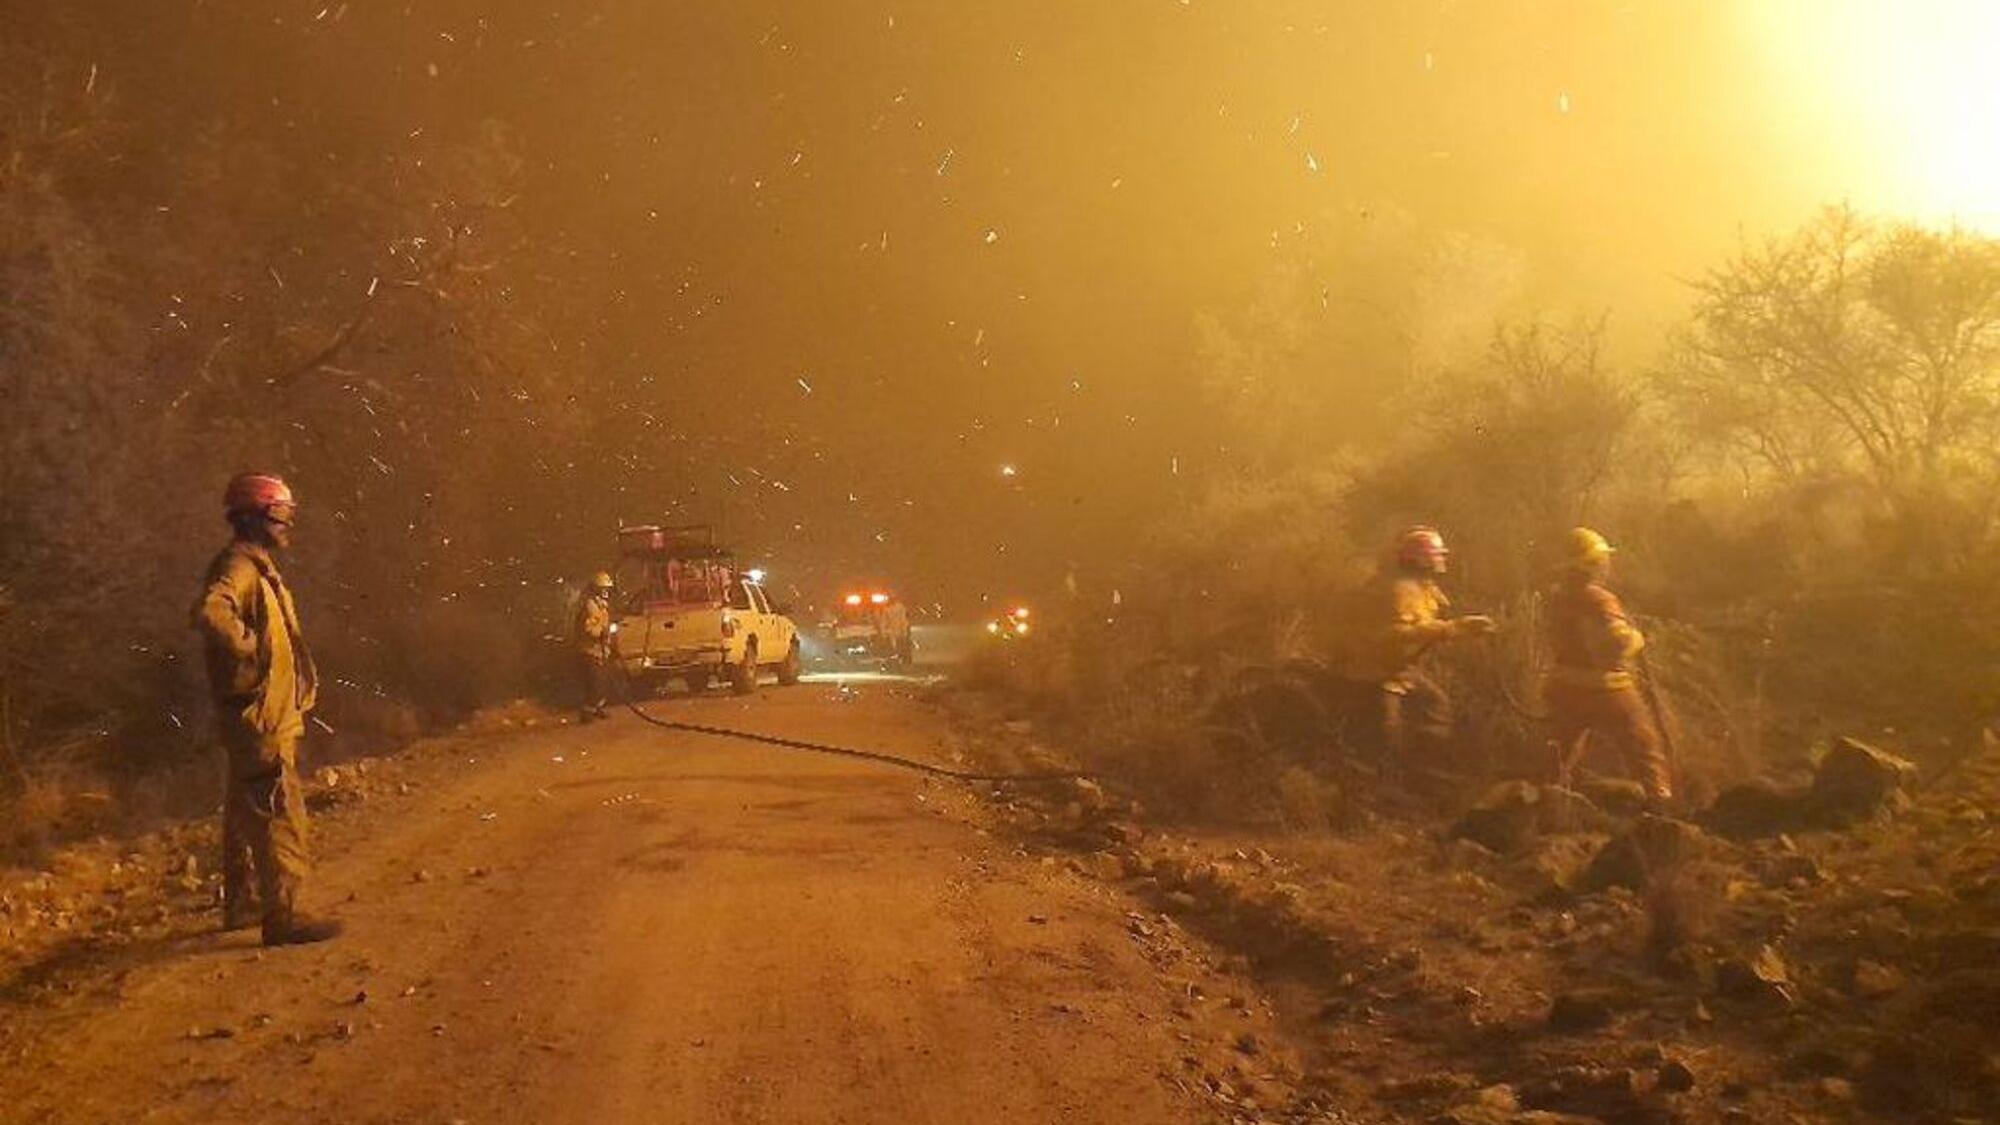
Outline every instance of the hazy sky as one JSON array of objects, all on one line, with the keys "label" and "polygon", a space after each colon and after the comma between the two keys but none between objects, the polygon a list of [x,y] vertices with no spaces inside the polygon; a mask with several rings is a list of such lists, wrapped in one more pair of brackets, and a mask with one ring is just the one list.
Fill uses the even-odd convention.
[{"label": "hazy sky", "polygon": [[[1272,271],[1309,253],[1322,231],[1386,214],[1516,253],[1534,306],[1610,313],[1621,360],[1639,363],[1685,298],[1681,285],[1737,244],[1796,225],[1825,203],[2000,223],[1991,45],[2000,39],[2000,3],[1842,0],[1009,0],[743,0],[739,2],[410,0],[394,5],[289,0],[269,6],[291,50],[250,52],[224,34],[199,36],[176,84],[135,95],[189,99],[189,119],[258,107],[374,159],[405,159],[498,125],[528,169],[519,207],[567,305],[565,327],[603,373],[591,392],[665,419],[672,442],[634,424],[628,518],[724,518],[734,539],[813,595],[858,575],[900,582],[924,600],[1046,590],[1075,559],[1090,567],[1193,484],[1211,436],[1194,384],[1196,315],[1240,309]],[[229,26],[212,2],[134,15],[134,36],[162,40],[185,20]]]}]

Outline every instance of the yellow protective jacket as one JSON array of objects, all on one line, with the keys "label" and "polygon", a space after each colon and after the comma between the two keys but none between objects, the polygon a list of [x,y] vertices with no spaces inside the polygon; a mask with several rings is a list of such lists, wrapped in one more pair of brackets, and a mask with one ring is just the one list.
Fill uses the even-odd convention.
[{"label": "yellow protective jacket", "polygon": [[1646,640],[1630,620],[1620,600],[1607,588],[1581,575],[1569,575],[1559,582],[1550,594],[1545,613],[1547,638],[1554,665],[1549,675],[1550,683],[1607,690],[1629,689],[1635,685],[1633,665]]},{"label": "yellow protective jacket", "polygon": [[316,704],[317,673],[301,630],[296,607],[267,549],[238,539],[218,554],[209,567],[203,591],[192,609],[193,626],[203,637],[212,694],[224,723],[236,722],[253,734],[276,740],[296,738],[303,733],[306,716]]},{"label": "yellow protective jacket", "polygon": [[1389,691],[1407,691],[1420,657],[1434,644],[1460,635],[1460,624],[1444,616],[1451,602],[1433,579],[1407,575],[1380,576],[1364,590],[1356,618],[1348,623],[1351,640],[1344,665],[1344,676],[1353,681],[1381,683]]},{"label": "yellow protective jacket", "polygon": [[579,603],[572,629],[574,643],[581,654],[594,660],[607,660],[610,655],[610,633],[611,617],[608,599],[593,596],[586,594]]}]

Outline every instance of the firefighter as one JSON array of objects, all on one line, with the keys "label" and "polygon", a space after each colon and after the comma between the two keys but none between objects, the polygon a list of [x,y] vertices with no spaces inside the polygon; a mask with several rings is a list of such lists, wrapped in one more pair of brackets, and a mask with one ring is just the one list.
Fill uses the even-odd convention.
[{"label": "firefighter", "polygon": [[1394,543],[1392,560],[1364,592],[1360,618],[1352,634],[1354,641],[1343,670],[1350,710],[1384,757],[1383,764],[1392,770],[1406,766],[1414,732],[1433,742],[1440,740],[1449,723],[1449,701],[1444,691],[1418,668],[1419,659],[1436,644],[1493,633],[1494,621],[1483,615],[1446,616],[1451,603],[1437,582],[1448,570],[1450,552],[1437,528],[1419,524],[1404,531]]},{"label": "firefighter", "polygon": [[599,572],[594,576],[586,593],[579,601],[572,629],[577,655],[579,681],[582,692],[581,721],[586,723],[608,717],[607,706],[609,694],[613,628],[610,603],[614,584],[609,573]]},{"label": "firefighter", "polygon": [[1615,550],[1599,532],[1579,526],[1568,534],[1563,572],[1548,600],[1545,621],[1553,664],[1544,688],[1560,774],[1566,777],[1591,740],[1610,747],[1656,805],[1670,801],[1673,791],[1661,734],[1637,680],[1637,662],[1646,640],[1631,621],[1619,599],[1605,585]]},{"label": "firefighter", "polygon": [[316,698],[317,677],[291,593],[279,573],[273,554],[290,547],[297,508],[292,492],[280,477],[244,473],[228,482],[223,503],[234,537],[209,566],[203,590],[193,609],[193,624],[203,638],[210,685],[229,768],[223,812],[223,928],[237,930],[261,922],[262,942],[268,946],[318,942],[336,936],[341,928],[337,921],[310,918],[297,910],[299,891],[309,869],[306,813],[297,766],[297,749]]}]

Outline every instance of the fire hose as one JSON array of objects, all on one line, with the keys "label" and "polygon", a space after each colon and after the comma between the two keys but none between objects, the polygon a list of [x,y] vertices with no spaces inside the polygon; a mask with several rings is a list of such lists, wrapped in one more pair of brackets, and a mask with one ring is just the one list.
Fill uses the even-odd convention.
[{"label": "fire hose", "polygon": [[[987,773],[952,769],[888,753],[782,737],[724,727],[662,719],[646,712],[627,690],[621,693],[624,706],[642,721],[659,728],[752,742],[787,749],[869,761],[940,777],[969,782],[1049,782],[1082,779],[1090,775],[1079,771],[1057,771],[1026,773]],[[620,676],[621,687],[629,687],[629,682]]]}]

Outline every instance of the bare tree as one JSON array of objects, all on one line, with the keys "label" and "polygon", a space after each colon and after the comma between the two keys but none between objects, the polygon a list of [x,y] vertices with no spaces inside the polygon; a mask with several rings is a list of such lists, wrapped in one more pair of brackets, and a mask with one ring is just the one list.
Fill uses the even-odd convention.
[{"label": "bare tree", "polygon": [[1697,303],[1690,321],[1675,334],[1657,381],[1693,430],[1789,482],[1859,473],[1901,512],[1933,502],[1948,489],[1990,492],[1996,422],[2000,422],[2000,241],[1961,230],[1874,225],[1847,208],[1833,208],[1798,233],[1743,252],[1696,284]]}]

